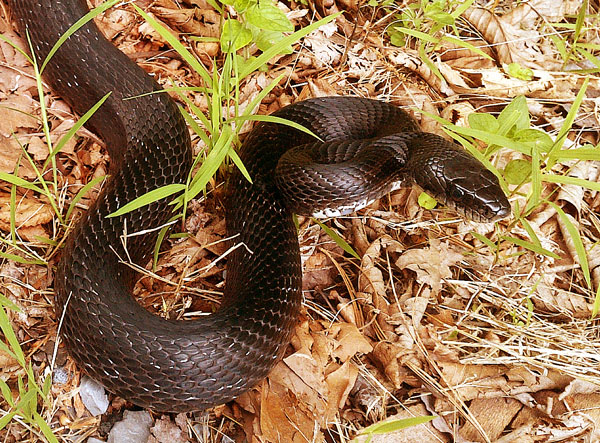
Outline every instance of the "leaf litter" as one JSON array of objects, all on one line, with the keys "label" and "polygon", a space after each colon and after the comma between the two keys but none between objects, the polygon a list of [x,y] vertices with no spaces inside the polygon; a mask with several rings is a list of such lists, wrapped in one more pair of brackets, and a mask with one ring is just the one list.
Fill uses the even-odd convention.
[{"label": "leaf litter", "polygon": [[[204,414],[152,415],[149,441],[355,441],[596,441],[600,424],[600,383],[598,329],[592,314],[600,279],[598,192],[576,184],[543,182],[542,202],[521,220],[512,218],[495,225],[476,225],[441,207],[428,212],[417,205],[419,190],[404,189],[385,197],[359,213],[327,222],[361,257],[360,261],[345,252],[309,218],[298,219],[304,267],[304,308],[288,353],[266,380],[235,401]],[[413,110],[423,129],[445,135],[436,115],[465,128],[473,111],[497,114],[515,97],[525,96],[533,127],[556,137],[584,81],[585,71],[596,67],[593,56],[564,59],[558,38],[585,49],[598,44],[597,10],[591,5],[578,43],[567,40],[584,1],[474,2],[456,22],[459,40],[470,43],[478,52],[451,39],[441,40],[427,53],[419,40],[405,35],[406,47],[390,45],[389,33],[408,23],[395,21],[397,15],[410,10],[410,2],[368,2],[324,0],[314,4],[319,15],[347,11],[334,22],[307,37],[293,54],[274,57],[267,72],[255,72],[240,85],[240,109],[248,105],[271,79],[284,72],[287,78],[264,99],[256,113],[268,114],[298,99],[333,94],[352,94],[383,99]],[[7,311],[28,360],[40,378],[49,371],[57,373],[49,394],[53,407],[45,410],[44,418],[62,439],[104,438],[132,405],[113,396],[106,415],[92,417],[77,393],[81,374],[61,347],[55,347],[58,320],[52,310],[52,276],[65,232],[48,202],[36,192],[3,182],[0,189],[0,229],[3,233],[2,296],[19,309]],[[184,237],[162,253],[156,267],[142,276],[135,292],[144,306],[168,318],[190,318],[216,308],[222,288],[228,245],[224,238],[221,177],[209,184],[207,196],[191,204]],[[33,69],[19,52],[0,39],[0,171],[28,179],[36,178],[25,152],[38,168],[47,158]],[[166,86],[199,86],[199,79],[155,31],[126,6],[109,10],[97,22],[114,42]],[[181,1],[139,2],[209,68],[220,55],[218,44],[207,39],[191,40],[188,35],[218,38],[220,16],[205,0]],[[106,175],[108,160],[100,142],[83,129],[56,157],[61,208],[66,208],[78,190],[92,179]],[[596,73],[590,74],[586,94],[562,149],[588,149],[599,144],[596,104],[600,84]],[[52,140],[55,144],[76,121],[65,104],[46,90]],[[551,172],[598,182],[598,161],[572,160],[555,164]],[[11,354],[0,349],[1,376],[15,399],[19,394],[17,378],[25,373]],[[406,429],[361,435],[368,426],[428,415],[434,420]],[[3,441],[36,441],[41,437],[14,420],[0,431]],[[306,26],[314,12],[302,3],[279,5],[297,25]],[[525,208],[532,184],[510,184],[513,211]],[[500,171],[516,159],[530,161],[527,154],[502,149],[493,160]],[[5,3],[0,0],[0,33],[23,48],[7,17]],[[75,206],[75,219],[94,197],[97,187]],[[183,94],[204,111],[208,102],[187,90]],[[587,287],[583,268],[587,263],[593,286]],[[554,253],[544,255],[524,241]],[[545,201],[554,202],[564,213],[564,217]],[[583,257],[572,230],[583,245]],[[205,148],[195,140],[196,153]],[[1,398],[0,409],[10,410]]]}]

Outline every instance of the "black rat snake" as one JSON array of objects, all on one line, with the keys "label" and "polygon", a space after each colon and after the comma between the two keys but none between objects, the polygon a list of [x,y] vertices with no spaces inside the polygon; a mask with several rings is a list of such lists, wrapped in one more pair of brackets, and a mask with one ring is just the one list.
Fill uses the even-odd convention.
[{"label": "black rat snake", "polygon": [[[130,294],[136,275],[118,260],[147,261],[156,239],[156,229],[173,214],[166,198],[120,217],[105,218],[124,204],[156,188],[173,183],[185,183],[192,163],[189,132],[177,107],[166,93],[145,94],[160,89],[156,82],[102,36],[94,24],[89,22],[62,45],[42,72],[47,83],[81,115],[109,91],[111,95],[86,124],[105,141],[111,157],[111,177],[98,198],[69,237],[56,273],[57,314],[64,314],[62,333],[67,347],[77,362],[111,391],[142,406],[169,411],[201,410],[233,399],[265,377],[286,348],[301,305],[301,267],[297,234],[291,213],[331,215],[350,211],[383,195],[402,182],[415,182],[439,199],[476,220],[491,222],[508,214],[510,207],[494,175],[461,149],[435,135],[421,132],[411,117],[402,110],[379,101],[349,97],[335,97],[307,100],[279,110],[276,115],[302,124],[320,137],[323,142],[288,126],[260,122],[245,140],[240,155],[253,180],[252,185],[237,171],[230,176],[226,204],[227,234],[242,244],[229,257],[223,304],[216,313],[194,321],[167,321],[144,310]],[[36,59],[40,64],[59,37],[88,11],[85,0],[7,0],[23,36],[28,29]],[[152,231],[144,235],[131,235],[146,230]]]}]

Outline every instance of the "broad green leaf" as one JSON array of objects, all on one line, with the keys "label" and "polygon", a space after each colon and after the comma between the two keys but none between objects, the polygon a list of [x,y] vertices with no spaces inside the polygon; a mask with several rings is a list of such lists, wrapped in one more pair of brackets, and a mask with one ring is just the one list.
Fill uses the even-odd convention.
[{"label": "broad green leaf", "polygon": [[419,196],[418,197],[418,204],[423,208],[429,210],[433,209],[438,204],[437,200],[425,192],[421,192]]},{"label": "broad green leaf", "polygon": [[[509,103],[501,112],[498,117],[499,122],[501,127],[508,125],[506,134],[514,126],[515,130],[525,129],[530,127],[530,123],[529,112],[526,99],[524,96],[518,96]],[[513,123],[514,114],[518,116]]]},{"label": "broad green leaf", "polygon": [[223,24],[220,41],[222,52],[235,52],[247,45],[252,41],[252,32],[236,20],[228,19]]},{"label": "broad green leaf", "polygon": [[506,180],[509,184],[516,185],[526,182],[529,177],[531,173],[531,164],[529,161],[522,159],[516,159],[509,162],[504,170],[504,175]]},{"label": "broad green leaf", "polygon": [[542,131],[536,129],[526,128],[515,132],[513,138],[518,141],[522,142],[529,145],[533,148],[540,152],[549,152],[551,149],[554,143],[551,137],[546,133]]},{"label": "broad green leaf", "polygon": [[245,16],[249,23],[261,29],[269,31],[291,32],[295,29],[293,25],[286,16],[284,12],[279,9],[271,0],[260,0],[257,4],[248,8]]},{"label": "broad green leaf", "polygon": [[470,113],[468,117],[469,126],[474,129],[485,131],[488,131],[492,133],[496,133],[499,128],[499,124],[496,118],[490,114],[484,113]]},{"label": "broad green leaf", "polygon": [[[261,51],[266,51],[286,36],[282,32],[278,31],[272,31],[264,30],[257,33],[254,39],[254,42]],[[292,45],[288,45],[288,46],[282,49],[281,54],[291,54],[293,51]]]}]

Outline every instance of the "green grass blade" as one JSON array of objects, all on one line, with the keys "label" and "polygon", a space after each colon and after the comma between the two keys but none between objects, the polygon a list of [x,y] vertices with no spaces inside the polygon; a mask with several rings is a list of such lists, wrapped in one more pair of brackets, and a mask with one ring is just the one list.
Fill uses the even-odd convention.
[{"label": "green grass blade", "polygon": [[555,140],[554,145],[551,149],[549,154],[551,155],[555,149],[561,149],[565,139],[570,130],[575,119],[577,114],[578,110],[582,103],[589,83],[589,77],[586,77],[572,105],[569,110],[561,128]]},{"label": "green grass blade", "polygon": [[106,100],[111,94],[111,91],[103,97],[91,108],[81,117],[77,121],[71,129],[62,137],[56,145],[48,158],[45,162],[41,170],[45,170],[51,158],[61,151],[64,146],[74,135],[94,114]]},{"label": "green grass blade", "polygon": [[496,244],[486,237],[474,231],[471,231],[470,234],[481,242],[488,246],[491,250],[497,250],[498,248]]},{"label": "green grass blade", "polygon": [[212,80],[210,74],[207,70],[196,58],[192,53],[187,50],[176,37],[153,18],[147,14],[135,4],[132,5],[136,10],[164,40],[166,40],[173,49],[201,76],[207,87],[212,87]]},{"label": "green grass blade", "polygon": [[477,47],[465,41],[455,38],[449,36],[445,36],[441,39],[453,43],[458,46],[465,48],[481,56],[490,60],[494,59],[489,55]]},{"label": "green grass blade", "polygon": [[17,186],[37,192],[43,194],[44,190],[36,185],[25,180],[15,175],[0,171],[0,181],[4,181]]},{"label": "green grass blade", "polygon": [[396,420],[380,423],[376,423],[361,430],[359,435],[376,434],[386,434],[422,424],[427,423],[436,418],[435,416],[421,416],[419,417],[414,417]]},{"label": "green grass blade", "polygon": [[561,218],[567,229],[575,248],[578,259],[588,288],[592,289],[590,270],[586,251],[578,229],[575,226],[565,212],[559,206],[552,202],[549,202],[550,205],[555,208],[555,209]]},{"label": "green grass blade", "polygon": [[536,253],[550,257],[556,259],[560,259],[561,257],[553,252],[546,249],[531,242],[514,237],[510,236],[501,236],[502,239],[513,243],[524,248],[532,251]]},{"label": "green grass blade", "polygon": [[542,173],[541,176],[541,180],[545,182],[555,183],[560,184],[567,184],[579,186],[592,190],[596,191],[600,191],[600,182],[597,182],[579,178],[568,176],[558,175],[554,174],[550,174]]},{"label": "green grass blade", "polygon": [[278,42],[255,59],[244,65],[243,68],[239,74],[239,78],[243,79],[258,69],[269,61],[273,57],[282,52],[282,50],[288,46],[293,44],[303,37],[317,29],[321,26],[326,24],[333,20],[342,14],[341,12],[337,12],[322,19],[285,37]]},{"label": "green grass blade", "polygon": [[11,350],[14,354],[16,359],[23,368],[25,368],[25,358],[19,342],[15,334],[11,324],[4,306],[0,307],[0,330],[2,330],[4,336],[9,345]]},{"label": "green grass blade", "polygon": [[33,421],[39,428],[49,443],[58,443],[58,439],[53,433],[49,425],[45,421],[38,413],[34,411],[33,414]]},{"label": "green grass blade", "polygon": [[314,218],[311,219],[318,224],[329,237],[339,246],[346,252],[356,258],[360,260],[360,257],[348,243],[340,236],[334,231],[326,225]]},{"label": "green grass blade", "polygon": [[248,120],[274,123],[286,125],[305,133],[315,138],[316,141],[324,141],[311,131],[305,127],[297,123],[287,119],[275,116],[269,115],[247,115],[245,116],[235,117],[227,121],[243,121]]},{"label": "green grass blade", "polygon": [[66,213],[65,220],[69,220],[77,204],[87,193],[90,189],[103,180],[107,178],[107,176],[100,176],[95,178],[89,182],[81,188],[72,200]]},{"label": "green grass blade", "polygon": [[75,23],[62,35],[49,52],[40,69],[40,73],[43,73],[46,66],[52,57],[64,42],[80,28],[97,16],[117,4],[120,0],[110,0],[102,4],[91,10]]},{"label": "green grass blade", "polygon": [[186,186],[183,184],[171,184],[153,190],[129,202],[114,212],[105,217],[117,217],[149,204],[170,196],[181,191],[185,190]]},{"label": "green grass blade", "polygon": [[600,161],[600,144],[594,148],[565,149],[557,150],[550,155],[550,160],[555,161],[571,160],[594,161]]}]

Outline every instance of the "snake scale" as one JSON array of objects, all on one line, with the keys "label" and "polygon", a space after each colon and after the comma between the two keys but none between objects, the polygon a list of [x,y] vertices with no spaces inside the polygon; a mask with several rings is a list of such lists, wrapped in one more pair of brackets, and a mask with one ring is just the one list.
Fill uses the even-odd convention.
[{"label": "snake scale", "polygon": [[[119,260],[147,263],[156,239],[156,229],[173,214],[168,202],[161,200],[120,217],[105,217],[126,203],[154,189],[173,183],[185,183],[192,164],[189,132],[176,105],[165,92],[146,94],[161,89],[155,81],[102,36],[92,21],[68,38],[45,67],[43,79],[81,115],[108,93],[112,93],[86,125],[104,140],[111,158],[110,178],[97,199],[70,234],[55,274],[56,306],[58,318],[64,313],[61,335],[70,353],[82,368],[113,392],[141,406],[164,411],[202,410],[233,399],[263,379],[282,355],[296,323],[301,303],[301,262],[293,213],[331,215],[353,211],[402,184],[417,183],[443,202],[477,221],[492,221],[506,216],[511,208],[494,175],[463,150],[433,134],[423,133],[405,111],[380,101],[351,97],[330,97],[301,101],[274,113],[304,126],[320,137],[321,141],[288,126],[262,122],[245,139],[239,154],[252,179],[252,185],[237,171],[230,176],[225,206],[227,234],[243,245],[229,256],[223,302],[217,312],[192,321],[169,321],[147,312],[130,295],[136,274]],[[7,0],[22,36],[28,31],[36,61],[41,64],[58,38],[88,11],[85,0]]]}]

